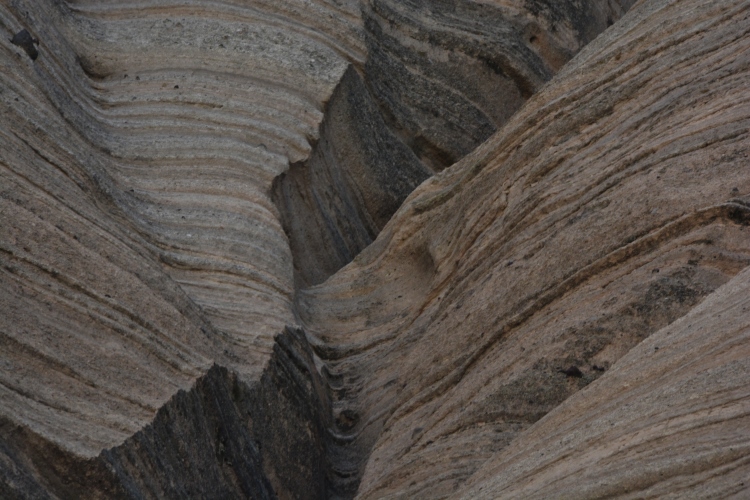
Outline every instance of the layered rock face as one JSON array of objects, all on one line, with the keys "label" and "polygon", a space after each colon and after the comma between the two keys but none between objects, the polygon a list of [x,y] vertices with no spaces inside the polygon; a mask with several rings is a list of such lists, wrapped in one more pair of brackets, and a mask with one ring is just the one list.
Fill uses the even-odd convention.
[{"label": "layered rock face", "polygon": [[622,1],[545,2],[405,1],[375,0],[362,3],[363,35],[367,50],[366,61],[344,77],[332,96],[316,149],[307,161],[293,166],[277,180],[274,193],[294,258],[297,287],[318,284],[348,263],[373,240],[410,192],[422,181],[466,155],[490,136],[577,51],[621,16],[632,2]]},{"label": "layered rock face", "polygon": [[[131,496],[192,496],[179,485],[205,479],[198,473],[209,458],[199,458],[207,442],[219,448],[218,436],[192,422],[200,415],[235,411],[217,407],[212,398],[194,394],[190,413],[166,413],[175,440],[206,433],[203,444],[174,449],[177,466],[162,456],[176,442],[154,428],[141,446],[134,438],[180,390],[199,391],[197,382],[216,363],[254,391],[272,357],[275,336],[294,324],[292,260],[287,239],[269,194],[275,176],[309,155],[329,96],[350,64],[364,57],[358,6],[332,3],[226,2],[156,2],[149,4],[93,2],[5,2],[0,5],[2,44],[0,167],[2,270],[0,304],[2,351],[1,386],[4,442],[15,443],[3,449],[3,495],[36,496],[39,490],[62,496],[109,496],[114,485]],[[201,491],[248,493],[246,479],[231,480],[228,471],[205,480]],[[35,61],[10,39],[24,28],[40,41]],[[112,451],[115,469],[81,464],[109,459],[102,452],[133,443],[128,456]],[[55,469],[44,465],[50,447],[76,464]],[[84,494],[65,484],[77,473],[88,487]],[[247,427],[247,414],[238,414],[236,420]]]},{"label": "layered rock face", "polygon": [[[324,284],[300,293],[300,310],[309,332],[316,338],[337,392],[332,408],[359,416],[351,437],[365,458],[360,497],[444,497],[456,491],[467,477],[521,434],[534,436],[532,424],[575,392],[613,368],[623,354],[653,333],[675,321],[750,263],[747,194],[749,185],[748,154],[747,57],[748,37],[736,29],[747,24],[747,3],[718,4],[649,2],[634,10],[589,46],[492,138],[453,167],[423,184],[405,203],[371,247]],[[633,456],[627,466],[643,475],[650,468]],[[669,470],[665,477],[689,472],[687,463]],[[573,365],[581,371],[579,378],[562,373]]]},{"label": "layered rock face", "polygon": [[[460,498],[744,496],[748,454],[748,266],[750,262],[750,4],[740,1],[542,2],[441,1],[295,2],[17,2],[1,4],[0,107],[0,496],[11,498]],[[25,28],[32,40],[15,38]]]}]

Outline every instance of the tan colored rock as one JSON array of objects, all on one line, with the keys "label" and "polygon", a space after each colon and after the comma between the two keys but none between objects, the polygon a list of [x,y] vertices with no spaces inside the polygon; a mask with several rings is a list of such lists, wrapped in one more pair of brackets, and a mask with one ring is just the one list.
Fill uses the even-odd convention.
[{"label": "tan colored rock", "polygon": [[750,487],[746,477],[750,463],[750,387],[747,382],[750,375],[750,322],[750,271],[744,270],[683,317],[649,337],[616,363],[607,374],[557,407],[476,473],[460,495],[467,499],[490,498],[725,498],[746,496]]},{"label": "tan colored rock", "polygon": [[[169,448],[162,428],[200,428],[200,413],[226,415],[237,413],[229,407],[220,410],[200,397],[200,380],[214,363],[230,368],[244,384],[258,382],[272,354],[275,336],[294,323],[292,266],[288,243],[269,193],[274,176],[309,154],[327,100],[347,66],[363,57],[360,22],[355,4],[271,2],[154,2],[148,4],[85,2],[3,2],[0,7],[0,227],[0,433],[3,442],[0,495],[39,496],[39,490],[64,496],[118,496],[115,485],[145,483],[149,474],[166,479],[162,495],[176,494],[169,486],[191,471],[165,472],[168,457],[148,458]],[[192,391],[194,415],[182,427],[169,420],[159,428],[158,413],[183,390]],[[9,40],[23,28],[40,41],[35,59]],[[223,482],[240,491],[254,480],[230,475],[202,481],[208,489]],[[237,428],[238,419],[217,419],[224,430]],[[209,434],[202,449],[219,448],[216,434]],[[197,448],[184,450],[181,460],[199,460]],[[108,461],[106,451],[118,448],[125,457]],[[155,446],[143,448],[140,431],[151,438]],[[121,465],[137,455],[136,466]],[[50,467],[48,456],[60,457]]]},{"label": "tan colored rock", "polygon": [[[597,378],[639,342],[678,318],[750,264],[747,201],[735,199],[750,192],[748,161],[748,36],[737,31],[747,18],[747,2],[657,2],[642,2],[615,26],[589,45],[491,139],[450,169],[426,182],[412,195],[371,246],[327,282],[300,294],[300,311],[330,374],[335,409],[357,423],[346,432],[362,455],[364,472],[358,496],[362,498],[413,497],[436,498],[450,495],[482,465],[569,396]],[[569,377],[560,371],[577,365],[584,377]]]},{"label": "tan colored rock", "polygon": [[[750,118],[748,2],[642,1],[565,66],[565,61],[632,5],[630,1],[579,2],[439,2],[158,1],[145,5],[111,1],[39,2],[20,1],[0,5],[0,163],[0,497],[307,497],[416,498],[628,494],[741,495],[737,480],[748,472],[743,423],[747,418],[744,308],[750,257]],[[10,40],[24,28],[29,31],[37,56]],[[348,236],[334,255],[326,253],[336,232]],[[674,460],[696,443],[700,450],[694,460]],[[430,170],[442,171],[405,196]],[[317,255],[299,260],[311,240]],[[366,250],[326,280],[372,239]],[[367,120],[348,123],[365,107]],[[394,149],[374,159],[379,146]]]}]

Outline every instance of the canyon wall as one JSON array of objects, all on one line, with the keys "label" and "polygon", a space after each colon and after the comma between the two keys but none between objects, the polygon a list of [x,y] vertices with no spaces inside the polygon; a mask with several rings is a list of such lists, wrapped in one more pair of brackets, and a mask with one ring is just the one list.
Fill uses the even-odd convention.
[{"label": "canyon wall", "polygon": [[748,301],[750,248],[750,3],[743,1],[398,1],[154,2],[10,0],[0,3],[0,429],[0,496],[11,498],[483,498],[743,496],[748,469]]}]

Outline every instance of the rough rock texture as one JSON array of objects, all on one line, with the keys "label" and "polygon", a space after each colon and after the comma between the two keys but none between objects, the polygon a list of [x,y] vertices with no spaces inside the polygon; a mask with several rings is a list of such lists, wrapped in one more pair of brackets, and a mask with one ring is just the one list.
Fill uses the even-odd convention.
[{"label": "rough rock texture", "polygon": [[328,451],[336,446],[323,430],[329,426],[330,415],[325,388],[315,370],[311,350],[300,330],[287,330],[279,336],[266,370],[258,382],[249,386],[225,369],[215,365],[189,389],[178,391],[155,415],[152,422],[119,445],[88,459],[71,453],[31,430],[28,426],[0,420],[0,475],[3,498],[45,498],[51,495],[67,498],[325,498],[352,490],[336,477],[329,477]]},{"label": "rough rock texture", "polygon": [[367,55],[364,65],[355,63],[361,78],[352,70],[344,77],[328,106],[320,140],[308,161],[294,165],[277,179],[274,193],[291,246],[298,287],[319,284],[350,261],[371,242],[414,187],[435,171],[440,171],[473,150],[506,122],[511,115],[584,45],[622,16],[631,1],[534,2],[515,0],[509,2],[372,0],[361,2]]},{"label": "rough rock texture", "polygon": [[[0,3],[0,386],[0,496],[11,498],[190,498],[198,496],[275,498],[436,498],[447,497],[744,496],[748,465],[747,300],[750,230],[750,3],[743,0],[642,0],[617,22],[631,2],[461,1],[432,2],[160,1],[145,5],[111,1],[8,1]],[[26,29],[37,59],[12,38]],[[614,24],[567,63],[571,56],[610,24]]]},{"label": "rough rock texture", "polygon": [[373,94],[391,125],[427,166],[436,171],[442,170],[470,152],[507,121],[510,116],[582,47],[618,19],[632,2],[628,0],[559,2],[537,1],[482,2],[478,1],[370,0],[363,9],[368,56],[364,71]]},{"label": "rough rock texture", "polygon": [[[323,285],[299,293],[300,313],[321,357],[336,380],[333,410],[357,415],[357,424],[350,432],[364,468],[360,498],[448,496],[494,454],[501,451],[542,416],[611,367],[632,347],[678,318],[750,264],[747,196],[750,192],[748,62],[748,2],[649,2],[642,3],[583,51],[492,138],[452,168],[424,183],[407,201],[370,247]],[[646,474],[650,465],[631,463],[636,479]],[[584,377],[570,377],[560,371],[577,365]]]},{"label": "rough rock texture", "polygon": [[747,473],[750,466],[750,387],[747,382],[750,375],[750,271],[745,270],[685,316],[647,339],[622,358],[609,373],[559,406],[478,472],[461,494],[463,498],[653,498],[657,497],[690,498],[743,498],[750,490]]},{"label": "rough rock texture", "polygon": [[321,283],[350,261],[374,239],[403,201],[430,173],[409,149],[386,126],[358,73],[352,67],[346,73],[327,105],[325,121],[321,127],[320,138],[309,161],[294,164],[274,181],[273,199],[279,208],[283,225],[289,237],[298,288]]},{"label": "rough rock texture", "polygon": [[[292,261],[287,239],[269,194],[275,176],[310,154],[326,102],[348,66],[364,56],[357,4],[322,2],[306,4],[271,2],[154,2],[147,6],[125,2],[12,2],[0,2],[0,66],[0,312],[0,402],[4,442],[27,444],[3,449],[3,491],[30,498],[45,488],[52,496],[75,497],[67,479],[87,476],[82,466],[109,449],[125,472],[88,492],[108,497],[115,486],[133,496],[190,495],[178,485],[183,478],[199,482],[206,478],[179,475],[205,467],[198,448],[184,447],[173,460],[194,463],[195,468],[175,469],[163,450],[193,434],[213,443],[218,437],[197,424],[199,417],[210,423],[223,408],[210,401],[192,404],[195,422],[188,421],[176,434],[135,435],[156,420],[176,392],[191,390],[214,364],[226,368],[250,389],[260,381],[274,350],[274,336],[294,323]],[[200,487],[243,494],[249,483],[279,485],[267,471],[262,480],[217,473]],[[62,483],[48,483],[32,460],[47,456],[47,450],[59,450]],[[10,39],[23,28],[40,41],[36,61]],[[312,488],[312,480],[296,487],[298,497]],[[289,416],[285,421],[296,429],[304,419]],[[199,392],[188,397],[200,402],[207,397]],[[271,419],[285,420],[280,409]],[[133,445],[139,453],[122,455]],[[268,447],[283,450],[283,442]]]}]

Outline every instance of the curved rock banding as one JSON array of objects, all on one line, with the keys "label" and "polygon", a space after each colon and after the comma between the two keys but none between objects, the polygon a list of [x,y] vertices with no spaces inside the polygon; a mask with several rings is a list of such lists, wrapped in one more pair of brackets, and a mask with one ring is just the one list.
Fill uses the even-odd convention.
[{"label": "curved rock banding", "polygon": [[357,62],[331,97],[318,142],[309,160],[293,166],[275,181],[274,198],[290,241],[298,288],[319,284],[350,261],[371,242],[414,187],[431,174],[443,170],[478,146],[507,121],[567,60],[627,10],[631,2],[508,2],[500,4],[470,1],[434,2],[377,1],[362,2],[364,40],[367,50],[364,64]]},{"label": "curved rock banding", "polygon": [[[702,410],[684,402],[668,380],[657,380],[679,359],[680,343],[673,341],[651,371],[637,368],[668,334],[694,345],[741,341],[746,325],[740,300],[724,311],[717,305],[744,287],[750,255],[748,240],[748,42],[746,2],[642,2],[583,51],[479,148],[406,195],[445,156],[416,138],[434,130],[403,102],[395,104],[372,73],[387,62],[415,78],[450,45],[429,30],[447,36],[468,4],[367,3],[362,20],[356,3],[157,3],[147,9],[111,1],[0,5],[1,58],[0,197],[1,416],[0,429],[0,493],[5,496],[187,496],[209,492],[266,497],[439,497],[507,492],[543,492],[565,467],[566,450],[587,446],[555,423],[567,411],[581,412],[572,422],[586,420],[592,393],[598,402],[645,372],[663,389],[648,394],[673,394],[686,421],[702,422]],[[337,158],[342,133],[394,147],[390,159],[407,164],[402,183],[379,198],[358,196],[368,183],[390,178],[378,163],[366,166],[361,183],[345,181],[358,219],[330,217],[337,225],[373,223],[350,233],[364,235],[315,277],[296,281],[283,219],[298,209],[278,210],[271,199],[274,179],[289,166],[299,195],[316,190],[344,198],[340,189],[307,180],[334,176],[307,170],[318,158]],[[658,466],[672,479],[700,469],[692,483],[656,478],[636,463],[636,475],[617,475],[634,461],[616,455],[601,468],[577,469],[579,492],[611,477],[622,491],[666,491],[672,484],[688,492],[711,479],[711,491],[740,492],[733,479],[746,470],[743,450],[727,452],[732,426],[715,421],[720,442],[707,448],[715,459]],[[575,19],[562,22],[569,35],[527,32],[530,54],[554,72],[580,46]],[[745,419],[744,388],[709,377],[701,393],[718,409],[736,396],[732,414]],[[356,102],[367,102],[379,136],[328,120],[327,109],[348,116]],[[705,355],[689,362],[743,379],[744,368],[727,357]],[[9,40],[22,28],[40,40],[36,61]],[[525,2],[524,7],[539,21],[567,12],[545,2]],[[637,430],[629,416],[604,412],[591,418],[622,421],[624,433],[596,435],[626,439]],[[590,15],[602,29],[628,4],[611,2]],[[564,440],[550,449],[551,470],[532,455],[551,434]],[[296,287],[323,280],[371,238],[375,240],[351,263],[311,290]],[[498,474],[512,458],[528,475]],[[652,397],[642,409],[658,421],[657,400]],[[409,20],[393,27],[386,19],[394,12]],[[712,472],[730,464],[733,472],[723,479]],[[387,213],[407,197],[393,220]],[[419,54],[432,39],[437,49]]]},{"label": "curved rock banding", "polygon": [[[407,201],[370,247],[327,282],[300,294],[300,312],[317,348],[337,382],[333,410],[358,414],[358,425],[350,431],[354,446],[360,447],[364,471],[359,496],[445,497],[451,494],[486,461],[562,401],[588,383],[616,365],[618,359],[647,336],[668,325],[748,265],[747,207],[734,199],[747,192],[748,117],[745,63],[736,55],[746,53],[747,35],[736,32],[737,21],[747,17],[747,6],[741,2],[710,6],[652,2],[642,4],[590,45],[500,131],[454,167],[424,183]],[[585,376],[571,379],[558,371],[575,364]]]}]

